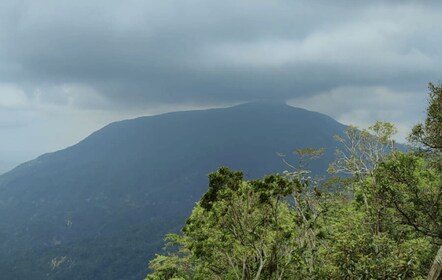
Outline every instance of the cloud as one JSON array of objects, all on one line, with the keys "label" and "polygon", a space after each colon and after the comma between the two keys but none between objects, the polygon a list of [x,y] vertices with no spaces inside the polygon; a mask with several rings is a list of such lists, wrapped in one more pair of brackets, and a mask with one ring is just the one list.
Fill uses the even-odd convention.
[{"label": "cloud", "polygon": [[287,100],[331,115],[342,121],[365,125],[376,119],[394,120],[405,130],[423,112],[426,83],[442,80],[442,40],[440,36],[442,25],[442,4],[435,1],[333,1],[310,1],[194,0],[130,1],[100,0],[57,1],[5,0],[0,2],[0,125],[5,132],[8,140],[0,140],[0,151],[19,150],[29,144],[32,152],[53,150],[71,144],[108,122],[122,118],[182,109],[215,107],[255,100]]},{"label": "cloud", "polygon": [[13,84],[0,84],[0,108],[6,109],[9,108],[19,108],[27,105],[28,102],[26,94],[19,88],[17,87]]},{"label": "cloud", "polygon": [[327,2],[281,1],[187,1],[131,1],[123,3],[116,1],[25,1],[7,2],[0,31],[3,44],[0,50],[0,60],[5,69],[4,82],[12,82],[31,89],[54,87],[64,87],[68,84],[77,84],[79,92],[87,88],[109,101],[94,103],[98,107],[114,106],[129,107],[154,102],[190,102],[219,103],[266,99],[285,99],[313,94],[348,84],[398,86],[402,83],[424,86],[426,82],[440,76],[438,68],[441,59],[440,40],[437,35],[442,22],[439,16],[441,5],[411,2],[384,2],[351,3],[339,0],[331,7]]},{"label": "cloud", "polygon": [[362,128],[366,128],[378,121],[386,121],[394,123],[398,129],[396,140],[404,142],[412,127],[424,118],[425,114],[426,98],[425,94],[419,92],[405,91],[395,91],[386,87],[374,86],[361,87],[359,86],[344,86],[327,91],[314,96],[290,99],[287,103],[293,106],[307,108],[311,110],[322,112],[331,116],[342,123],[349,125],[356,125]]}]

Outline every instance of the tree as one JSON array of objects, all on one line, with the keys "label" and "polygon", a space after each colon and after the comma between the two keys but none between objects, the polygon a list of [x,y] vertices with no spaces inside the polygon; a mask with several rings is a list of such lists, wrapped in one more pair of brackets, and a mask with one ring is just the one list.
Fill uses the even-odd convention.
[{"label": "tree", "polygon": [[[442,84],[436,85],[429,83],[429,105],[427,109],[427,116],[425,121],[415,126],[412,131],[409,137],[409,141],[426,151],[424,154],[428,159],[432,166],[436,168],[442,173]],[[439,249],[430,272],[428,279],[437,279],[442,271],[442,245]]]},{"label": "tree", "polygon": [[410,142],[414,144],[435,152],[442,152],[442,84],[436,85],[429,83],[429,105],[427,109],[427,116],[424,122],[417,125],[413,128],[411,133],[409,137]]},{"label": "tree", "polygon": [[378,122],[366,129],[360,130],[354,126],[349,126],[345,133],[344,137],[337,135],[334,138],[341,144],[342,148],[336,150],[336,160],[330,164],[328,171],[331,173],[341,173],[353,176],[356,180],[360,182],[368,175],[372,175],[373,168],[374,170],[385,156],[395,148],[395,141],[391,138],[397,131],[393,124],[386,122]]},{"label": "tree", "polygon": [[428,275],[427,279],[430,280],[437,280],[442,271],[442,246],[441,246],[438,251],[435,258],[432,266]]},{"label": "tree", "polygon": [[434,239],[435,244],[442,244],[442,178],[441,174],[438,170],[431,167],[426,160],[418,155],[411,153],[396,152],[392,154],[374,170],[374,177],[378,183],[380,193],[384,196],[387,206],[395,210],[394,214],[398,217],[401,224],[409,225],[416,231],[423,235]]},{"label": "tree", "polygon": [[385,195],[388,206],[395,211],[392,212],[398,219],[398,224],[406,225],[420,235],[431,238],[434,247],[440,246],[427,279],[435,280],[439,277],[442,267],[442,175],[439,169],[435,168],[428,159],[419,154],[407,153],[398,153],[394,154],[375,171],[375,175],[380,183],[381,190]]},{"label": "tree", "polygon": [[320,264],[324,270],[324,277],[319,279],[419,279],[427,273],[428,266],[431,261],[431,245],[426,238],[415,236],[411,233],[405,233],[394,235],[387,231],[376,234],[372,233],[371,225],[366,222],[370,218],[365,210],[359,207],[354,202],[340,203],[328,218],[328,224],[331,229],[328,238],[328,243],[321,248]]},{"label": "tree", "polygon": [[[343,144],[344,150],[337,150],[337,158],[330,166],[329,171],[333,173],[343,173],[351,176],[354,182],[350,191],[356,196],[355,203],[361,202],[365,207],[364,224],[372,224],[370,239],[359,239],[358,246],[354,249],[373,246],[378,249],[381,244],[396,244],[388,250],[392,253],[398,248],[405,246],[411,241],[421,245],[422,252],[426,251],[425,238],[430,237],[438,239],[442,215],[441,210],[441,195],[440,172],[429,167],[428,161],[418,155],[406,154],[395,151],[394,142],[391,137],[396,131],[392,124],[378,122],[367,130],[358,131],[355,127],[350,127],[346,133],[346,137],[337,137],[338,141]],[[393,263],[395,259],[393,255],[386,255],[389,263]],[[366,262],[370,251],[364,251],[364,262]],[[402,274],[410,272],[410,268],[402,268]],[[353,255],[351,263],[360,263],[355,259],[356,255]],[[358,239],[354,236],[345,239],[354,241]],[[338,255],[345,251],[344,247],[337,251]],[[365,236],[364,230],[356,236]],[[342,235],[338,236],[338,240],[345,236],[345,231]],[[368,266],[376,266],[376,261]],[[422,266],[426,263],[422,258]],[[437,135],[433,134],[433,140]],[[336,247],[332,245],[331,250]]]},{"label": "tree", "polygon": [[314,279],[317,261],[316,257],[320,242],[319,220],[322,213],[314,200],[319,199],[310,188],[311,186],[307,179],[299,177],[292,172],[290,177],[273,174],[257,180],[248,181],[242,180],[242,173],[222,168],[209,175],[209,189],[194,209],[180,235],[168,235],[170,246],[166,255],[159,255],[149,264],[153,272],[147,279],[225,279]]},{"label": "tree", "polygon": [[[294,184],[283,177],[278,175],[270,175],[261,180],[247,181],[242,180],[242,173],[231,171],[226,168],[222,168],[209,175],[209,190],[194,209],[183,230],[183,235],[168,236],[179,247],[178,253],[173,253],[168,256],[159,256],[151,263],[151,267],[156,272],[148,277],[148,279],[169,279],[162,276],[166,270],[175,269],[167,275],[187,279],[282,279],[287,270],[295,261],[293,251],[297,249],[294,237],[292,216],[288,215],[290,205],[282,199],[292,192]],[[190,261],[184,265],[178,257],[179,253]]]},{"label": "tree", "polygon": [[[297,169],[285,172],[285,176],[274,174],[257,180],[247,181],[242,178],[242,173],[222,168],[209,175],[209,189],[193,210],[183,229],[181,234],[172,234],[167,237],[168,245],[165,254],[158,256],[149,263],[153,273],[147,276],[148,280],[171,279],[353,279],[400,279],[416,277],[422,274],[428,259],[429,245],[427,239],[404,233],[398,238],[386,232],[373,235],[366,221],[369,214],[356,203],[340,193],[328,192],[322,187],[320,196],[313,190],[320,187],[307,170]],[[308,157],[317,155],[307,150],[299,150],[300,155]]]},{"label": "tree", "polygon": [[[336,150],[336,160],[330,164],[328,171],[335,174],[340,173],[346,175],[350,175],[354,183],[349,186],[353,187],[350,191],[356,196],[356,200],[362,202],[371,219],[373,233],[376,234],[383,231],[385,210],[383,198],[378,191],[377,183],[373,175],[373,173],[386,156],[395,149],[395,141],[391,138],[397,131],[393,124],[386,122],[377,122],[367,129],[359,130],[354,126],[350,126],[346,131],[344,137],[334,136],[344,148]],[[366,179],[371,177],[371,181]]]}]

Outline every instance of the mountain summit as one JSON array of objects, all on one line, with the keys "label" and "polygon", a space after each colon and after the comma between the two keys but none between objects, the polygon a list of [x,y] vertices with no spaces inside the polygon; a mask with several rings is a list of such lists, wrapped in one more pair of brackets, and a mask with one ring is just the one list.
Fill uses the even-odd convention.
[{"label": "mountain summit", "polygon": [[323,159],[310,167],[317,172],[324,172],[336,146],[332,135],[342,133],[346,127],[325,115],[281,104],[256,102],[228,108],[170,113],[116,122],[97,131],[77,144],[60,151],[43,155],[34,160],[25,163],[0,177],[0,269],[7,279],[141,279],[146,273],[147,262],[161,248],[163,233],[180,229],[195,203],[207,189],[207,174],[222,166],[243,171],[249,179],[288,169],[276,153],[291,155],[294,149],[310,147],[324,147],[327,152]]}]

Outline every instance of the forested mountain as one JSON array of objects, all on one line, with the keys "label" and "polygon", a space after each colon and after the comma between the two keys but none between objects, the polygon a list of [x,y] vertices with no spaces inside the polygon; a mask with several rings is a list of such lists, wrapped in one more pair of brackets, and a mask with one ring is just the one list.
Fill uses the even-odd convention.
[{"label": "forested mountain", "polygon": [[[288,279],[292,280],[341,279],[416,279],[439,280],[442,273],[442,86],[429,83],[429,104],[425,121],[414,126],[408,138],[411,146],[406,150],[397,148],[392,137],[397,131],[393,123],[377,122],[368,128],[360,130],[353,126],[347,127],[344,137],[335,137],[342,145],[336,151],[336,156],[327,171],[338,176],[319,180],[301,164],[282,175],[272,174],[259,179],[244,180],[242,172],[223,167],[209,175],[209,188],[196,205],[179,234],[167,234],[165,251],[149,262],[152,271],[145,280],[192,279],[261,279],[265,280]],[[321,151],[313,149],[303,149],[296,152],[303,158],[316,158]]]},{"label": "forested mountain", "polygon": [[342,133],[346,127],[325,115],[281,104],[267,103],[249,103],[229,108],[170,113],[113,123],[94,133],[76,145],[57,152],[43,155],[34,160],[25,163],[0,177],[0,271],[5,279],[140,279],[147,274],[147,263],[163,245],[163,233],[179,230],[195,204],[207,189],[207,174],[222,166],[244,171],[246,180],[288,169],[277,153],[287,154],[287,160],[297,162],[292,153],[293,149],[310,147],[325,148],[326,152],[323,158],[309,167],[317,173],[324,174],[328,164],[332,159],[336,144],[333,135]]}]

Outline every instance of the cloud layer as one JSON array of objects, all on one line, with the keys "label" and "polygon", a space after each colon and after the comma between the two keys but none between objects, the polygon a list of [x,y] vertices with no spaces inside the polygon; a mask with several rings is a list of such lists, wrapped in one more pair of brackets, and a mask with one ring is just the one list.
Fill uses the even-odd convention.
[{"label": "cloud layer", "polygon": [[394,119],[402,129],[408,128],[416,115],[416,120],[422,116],[425,105],[426,85],[428,81],[439,82],[442,76],[442,40],[440,36],[442,27],[442,5],[432,1],[333,1],[259,1],[216,0],[108,1],[93,0],[83,1],[51,1],[4,0],[0,4],[0,114],[5,116],[0,125],[14,130],[24,126],[63,132],[67,127],[53,122],[53,118],[74,124],[77,140],[84,131],[83,116],[101,121],[94,121],[94,129],[107,121],[137,114],[155,113],[159,105],[165,111],[175,109],[214,106],[257,100],[290,100],[289,103],[325,112],[343,121],[364,125],[376,118]]},{"label": "cloud layer", "polygon": [[[347,85],[381,85],[393,87],[423,87],[427,81],[439,77],[438,67],[441,57],[440,40],[437,35],[441,29],[440,6],[411,2],[369,2],[365,4],[350,4],[346,1],[336,1],[332,7],[324,2],[296,1],[165,1],[70,1],[13,1],[4,3],[2,9],[0,58],[2,62],[3,82],[16,83],[25,88],[28,95],[35,95],[39,88],[44,97],[47,87],[77,84],[87,91],[95,91],[110,101],[106,105],[131,106],[146,102],[172,102],[191,101],[195,102],[246,101],[253,99],[277,98],[281,99],[309,95]],[[63,99],[47,92],[48,98]]]}]

